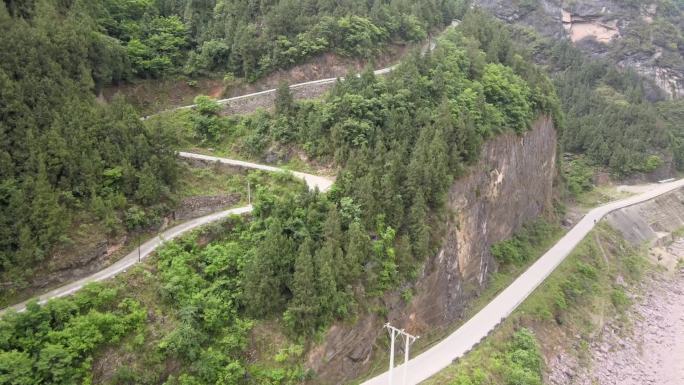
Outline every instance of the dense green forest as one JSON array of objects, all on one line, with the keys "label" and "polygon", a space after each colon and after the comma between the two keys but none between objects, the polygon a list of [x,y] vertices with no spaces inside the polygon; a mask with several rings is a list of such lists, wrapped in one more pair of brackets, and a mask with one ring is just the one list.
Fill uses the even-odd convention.
[{"label": "dense green forest", "polygon": [[73,222],[103,221],[112,229],[138,226],[147,220],[147,215],[134,215],[144,209],[152,214],[163,211],[176,182],[176,166],[172,140],[162,130],[143,126],[134,110],[119,100],[107,106],[97,104],[92,93],[93,85],[99,74],[114,71],[123,52],[105,36],[94,32],[89,23],[47,2],[22,2],[0,3],[0,146],[0,278],[3,287],[16,286],[48,255],[55,244],[69,242],[67,230]]},{"label": "dense green forest", "polygon": [[[629,72],[615,70],[605,62],[586,59],[568,44],[544,42],[530,51],[517,43],[526,40],[478,11],[467,11],[462,1],[353,1],[102,0],[5,1],[0,6],[0,277],[18,283],[59,244],[69,243],[69,227],[101,221],[114,233],[152,225],[175,203],[180,173],[174,154],[177,143],[224,149],[244,157],[261,158],[271,151],[300,151],[313,161],[332,164],[338,172],[335,186],[325,195],[300,185],[277,193],[259,190],[251,218],[233,218],[223,225],[166,245],[152,260],[120,281],[92,286],[71,297],[7,315],[0,322],[0,384],[75,383],[148,384],[294,384],[313,375],[301,366],[303,353],[330,324],[374,309],[384,294],[411,282],[440,239],[448,188],[478,157],[482,144],[493,136],[523,134],[541,114],[553,116],[565,147],[620,175],[652,171],[671,156],[679,167],[684,166],[683,102],[648,99],[646,81]],[[275,111],[242,116],[220,116],[218,105],[207,97],[199,97],[195,108],[142,121],[122,99],[104,106],[93,98],[103,85],[137,78],[226,74],[251,80],[324,52],[369,57],[391,41],[415,41],[457,17],[463,21],[440,38],[435,51],[410,54],[393,73],[377,78],[370,69],[339,82],[323,99],[294,102],[286,83],[278,88]],[[521,263],[528,253],[527,239],[517,238],[493,248],[499,263]],[[286,341],[274,351],[255,349],[253,338],[262,327]],[[532,60],[542,51],[556,86]],[[544,226],[531,229],[530,238],[543,235]],[[522,348],[510,345],[511,356]]]},{"label": "dense green forest", "polygon": [[450,22],[458,10],[458,2],[451,0],[378,2],[352,1],[291,1],[269,2],[231,1],[122,0],[4,1],[0,6],[0,60],[0,247],[0,284],[13,290],[58,245],[70,245],[69,228],[98,221],[112,234],[155,225],[173,205],[178,171],[174,161],[174,140],[158,127],[143,126],[133,109],[120,99],[106,106],[96,103],[94,97],[104,85],[142,77],[195,76],[217,73],[254,79],[275,69],[286,67],[319,53],[331,51],[353,56],[370,56],[391,41],[415,41],[425,38],[429,31]]},{"label": "dense green forest", "polygon": [[561,43],[551,47],[551,58],[555,73],[555,83],[566,117],[566,125],[562,139],[563,148],[567,151],[585,154],[596,164],[604,166],[621,178],[637,172],[651,172],[666,161],[672,160],[677,169],[684,167],[684,150],[682,143],[684,128],[676,117],[684,113],[684,102],[680,100],[666,100],[662,96],[654,100],[648,100],[647,93],[656,89],[648,81],[631,71],[619,71],[607,61],[585,58],[579,51],[567,43]]},{"label": "dense green forest", "polygon": [[315,55],[332,51],[348,56],[369,57],[389,42],[400,41],[410,42],[424,39],[431,30],[440,28],[452,21],[462,2],[457,0],[375,1],[345,0],[341,1],[319,0],[295,1],[195,0],[73,0],[56,2],[45,0],[5,1],[8,13],[14,18],[29,21],[53,17],[79,20],[81,33],[97,42],[85,56],[98,63],[92,72],[96,86],[141,77],[195,76],[213,74],[235,76],[253,80],[274,70],[291,66]]},{"label": "dense green forest", "polygon": [[[644,11],[645,3],[636,1],[623,2],[619,8],[626,12],[622,17],[630,19],[621,29],[621,36],[607,44],[591,48],[597,52],[606,51],[599,57],[591,58],[569,41],[545,38],[529,28],[511,24],[515,38],[547,72],[553,79],[566,118],[561,143],[563,151],[585,155],[591,169],[604,168],[619,179],[639,173],[647,173],[671,162],[676,170],[681,170],[684,165],[682,141],[684,134],[681,117],[684,112],[684,101],[680,99],[670,100],[653,82],[641,76],[623,62],[633,60],[646,66],[655,65],[680,71],[684,68],[684,38],[681,33],[684,20],[684,5],[681,1],[659,0],[652,3],[657,11],[649,20],[640,16]],[[533,8],[541,7],[539,2],[532,0]]]},{"label": "dense green forest", "polygon": [[[592,170],[603,169],[620,179],[640,173],[649,173],[664,165],[672,165],[664,174],[684,168],[683,127],[678,119],[684,112],[684,101],[677,99],[671,100],[652,82],[628,68],[618,67],[612,54],[602,58],[591,58],[567,41],[546,38],[529,28],[512,24],[511,32],[518,43],[517,49],[524,51],[538,63],[552,79],[560,100],[564,116],[564,127],[561,139],[561,148],[565,151],[586,157],[585,165]],[[632,47],[635,53],[655,49],[647,42],[653,42],[658,31],[657,25],[652,25],[641,42],[641,48]],[[630,35],[611,44],[610,49],[634,43],[634,36]],[[681,46],[681,34],[672,35],[672,46]],[[668,59],[676,68],[677,55],[673,54]],[[662,19],[662,23],[668,23],[677,16]],[[658,35],[661,42],[665,37]]]},{"label": "dense green forest", "polygon": [[[301,147],[311,158],[332,160],[340,169],[335,186],[325,195],[302,189],[279,195],[259,192],[252,219],[232,219],[218,239],[203,246],[194,238],[168,244],[146,270],[137,271],[124,283],[92,288],[72,298],[58,300],[45,307],[30,306],[26,313],[9,315],[0,322],[0,381],[19,384],[37,382],[63,384],[101,382],[120,384],[292,384],[310,375],[298,363],[307,344],[334,320],[349,319],[370,309],[385,292],[415,278],[416,271],[436,246],[448,186],[478,157],[482,142],[498,134],[523,134],[542,113],[560,118],[559,106],[550,80],[515,48],[505,28],[479,13],[469,13],[458,28],[443,35],[433,53],[412,55],[387,77],[377,78],[369,71],[338,83],[324,100],[293,102],[285,86],[280,89],[275,113],[260,112],[247,117],[218,117],[212,101],[199,99],[200,108],[189,112],[190,139],[209,146],[234,140],[244,154],[260,154],[270,145]],[[292,344],[262,360],[249,359],[247,334],[256,327],[273,321]],[[111,357],[123,357],[114,374],[103,376],[96,363]],[[161,126],[161,122],[150,119],[146,131]]]}]

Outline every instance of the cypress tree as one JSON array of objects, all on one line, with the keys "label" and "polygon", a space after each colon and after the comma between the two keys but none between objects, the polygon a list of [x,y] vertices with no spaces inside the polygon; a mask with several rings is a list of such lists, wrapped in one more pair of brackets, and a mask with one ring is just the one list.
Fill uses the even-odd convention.
[{"label": "cypress tree", "polygon": [[292,293],[292,298],[285,313],[284,318],[292,330],[298,333],[311,334],[315,332],[317,319],[320,307],[316,289],[316,279],[314,269],[313,252],[314,244],[311,238],[307,236],[299,249],[299,252],[295,262],[293,279],[290,289]]},{"label": "cypress tree", "polygon": [[414,198],[413,203],[409,211],[408,219],[409,225],[409,232],[411,240],[413,255],[419,259],[427,255],[429,244],[429,226],[427,223],[427,211],[428,209],[422,193],[418,193]]},{"label": "cypress tree", "polygon": [[283,234],[282,225],[276,219],[271,226],[264,239],[257,246],[245,269],[244,288],[244,298],[248,310],[252,315],[265,316],[283,309],[286,302],[287,284],[291,273],[289,269],[291,265],[291,243]]},{"label": "cypress tree", "polygon": [[275,108],[276,114],[281,115],[290,115],[292,111],[294,106],[294,102],[292,94],[288,83],[284,81],[281,81],[278,86],[276,90],[275,104]]},{"label": "cypress tree", "polygon": [[362,269],[369,260],[371,252],[371,243],[370,238],[366,232],[358,221],[354,221],[349,227],[347,234],[347,241],[345,257],[345,268],[342,273],[343,281],[347,284],[353,284],[361,277]]},{"label": "cypress tree", "polygon": [[318,320],[320,324],[324,324],[330,321],[338,307],[337,301],[338,297],[337,287],[337,283],[335,275],[335,257],[336,251],[331,243],[326,242],[322,248],[318,250],[315,256],[314,264],[316,271],[316,287],[319,310],[319,315]]}]

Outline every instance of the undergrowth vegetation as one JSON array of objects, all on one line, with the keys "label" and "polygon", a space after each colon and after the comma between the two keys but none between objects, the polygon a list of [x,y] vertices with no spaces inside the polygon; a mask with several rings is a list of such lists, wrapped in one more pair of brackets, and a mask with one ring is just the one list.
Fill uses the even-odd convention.
[{"label": "undergrowth vegetation", "polygon": [[[631,298],[624,288],[637,284],[649,266],[642,250],[627,243],[617,232],[606,225],[601,224],[587,236],[577,248],[562,263],[493,334],[466,356],[428,381],[427,384],[470,385],[500,384],[515,385],[540,384],[545,370],[544,357],[558,353],[558,346],[568,346],[569,350],[583,359],[582,351],[589,343],[596,329],[602,326],[602,320],[612,317],[622,317],[631,304]],[[513,353],[510,346],[518,346],[522,336],[528,349],[524,352]]]},{"label": "undergrowth vegetation", "polygon": [[492,255],[497,261],[501,265],[505,266],[509,265],[516,266],[521,266],[528,262],[536,255],[535,249],[545,244],[547,240],[552,239],[554,234],[558,233],[558,227],[543,219],[539,219],[524,226],[522,230],[517,233],[510,239],[494,244],[491,248]]},{"label": "undergrowth vegetation", "polygon": [[[414,279],[422,263],[436,248],[441,213],[449,186],[478,156],[483,142],[495,135],[522,135],[540,114],[558,118],[558,104],[548,77],[511,48],[505,27],[476,11],[465,18],[457,30],[447,33],[432,54],[412,56],[385,78],[376,77],[369,71],[337,84],[324,100],[294,103],[282,91],[276,113],[261,112],[248,117],[218,117],[213,102],[199,98],[198,109],[184,112],[189,126],[176,126],[190,141],[205,145],[234,144],[238,151],[261,155],[270,146],[299,146],[310,157],[333,162],[340,169],[334,187],[325,195],[304,188],[276,195],[258,191],[252,218],[231,221],[225,238],[205,244],[193,239],[172,243],[160,250],[151,274],[160,282],[153,292],[127,292],[133,299],[147,294],[148,319],[157,325],[140,336],[141,356],[133,353],[114,343],[104,347],[124,357],[136,357],[113,377],[97,372],[96,382],[191,384],[290,384],[307,375],[297,364],[301,350],[334,321],[350,319],[388,292]],[[260,325],[273,321],[291,344],[263,360],[252,362],[247,359],[246,335]],[[152,130],[166,126],[162,122],[152,118],[146,122]],[[49,330],[60,330],[62,325],[48,320]],[[33,359],[40,355],[24,347],[20,348]],[[7,327],[16,327],[10,316]],[[87,378],[87,370],[77,372]]]}]

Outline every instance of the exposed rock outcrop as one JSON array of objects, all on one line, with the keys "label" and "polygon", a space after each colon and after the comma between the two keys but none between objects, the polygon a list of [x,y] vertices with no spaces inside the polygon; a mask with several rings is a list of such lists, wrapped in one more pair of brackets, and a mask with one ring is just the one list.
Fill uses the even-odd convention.
[{"label": "exposed rock outcrop", "polygon": [[316,373],[316,384],[341,384],[367,370],[378,338],[384,335],[381,325],[389,319],[393,324],[420,335],[430,328],[448,326],[460,318],[469,299],[475,296],[487,283],[489,275],[497,269],[490,252],[490,245],[508,238],[526,222],[537,217],[550,207],[553,181],[556,174],[556,133],[550,118],[540,118],[532,130],[521,136],[510,133],[498,136],[485,144],[479,162],[471,168],[469,173],[455,182],[449,191],[445,231],[441,249],[425,266],[415,286],[416,295],[408,305],[395,293],[385,296],[383,306],[389,310],[387,317],[376,314],[364,315],[352,325],[344,324],[332,326],[322,343],[310,352],[309,365]]},{"label": "exposed rock outcrop", "polygon": [[497,138],[486,145],[479,162],[470,174],[458,180],[451,188],[447,205],[450,212],[443,247],[438,254],[426,267],[424,276],[416,287],[417,294],[410,307],[411,328],[421,330],[423,325],[432,327],[449,325],[460,316],[467,301],[486,285],[488,276],[497,269],[490,252],[490,245],[512,236],[525,223],[537,217],[551,206],[552,186],[556,170],[556,134],[550,119],[540,119],[532,131],[523,136],[508,134]]},{"label": "exposed rock outcrop", "polygon": [[173,218],[176,220],[185,220],[200,217],[234,205],[240,201],[240,194],[221,194],[223,195],[187,197],[182,200],[179,205],[173,213]]},{"label": "exposed rock outcrop", "polygon": [[[498,18],[510,23],[518,23],[532,27],[544,36],[555,39],[568,38],[586,53],[598,57],[604,57],[610,54],[619,67],[630,68],[653,80],[658,87],[671,97],[678,98],[684,96],[684,68],[680,65],[667,63],[661,59],[664,54],[682,57],[681,49],[669,47],[649,36],[639,37],[649,44],[648,49],[629,49],[611,52],[610,45],[617,43],[628,35],[632,29],[651,24],[662,11],[655,2],[646,2],[636,5],[614,0],[577,0],[573,1],[553,0],[540,0],[536,2],[500,0],[475,0],[475,5],[489,11]],[[641,34],[640,29],[636,33]]]}]

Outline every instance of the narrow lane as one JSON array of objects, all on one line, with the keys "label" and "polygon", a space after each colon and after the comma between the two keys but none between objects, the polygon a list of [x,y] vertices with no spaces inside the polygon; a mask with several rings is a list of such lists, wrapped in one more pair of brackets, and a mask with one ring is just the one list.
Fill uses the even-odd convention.
[{"label": "narrow lane", "polygon": [[272,172],[281,172],[290,173],[295,177],[304,180],[311,190],[318,188],[317,189],[322,192],[326,192],[332,185],[334,180],[330,178],[296,171],[290,171],[271,166],[244,161],[232,159],[192,153],[186,152],[179,152],[178,155],[183,158],[207,161],[212,162],[219,162],[223,164],[245,168],[262,170]]},{"label": "narrow lane", "polygon": [[[138,250],[136,247],[132,252],[113,264],[89,276],[67,284],[43,294],[39,296],[1,310],[0,315],[4,314],[9,308],[19,311],[25,310],[27,303],[32,300],[38,300],[38,304],[43,304],[52,299],[69,295],[74,293],[82,288],[89,283],[102,281],[113,277],[129,268],[139,262],[139,257]],[[226,210],[191,220],[170,228],[158,235],[142,244],[140,248],[140,260],[145,259],[155,250],[165,242],[173,239],[198,227],[233,215],[240,215],[252,211],[252,205]]]},{"label": "narrow lane", "polygon": [[[646,201],[684,186],[684,178],[668,183],[654,186],[650,191],[592,209],[561,239],[510,285],[479,312],[453,333],[431,348],[408,361],[406,385],[419,384],[467,353],[503,320],[513,312],[553,271],[561,263],[592,229],[599,220],[612,211]],[[362,385],[388,385],[388,373],[386,372],[363,383]],[[395,368],[395,380],[403,368],[403,364]]]},{"label": "narrow lane", "polygon": [[[113,264],[91,275],[56,288],[41,295],[0,310],[0,316],[11,308],[17,311],[24,311],[27,303],[32,300],[38,300],[38,304],[43,304],[52,299],[72,294],[79,290],[88,283],[102,281],[113,277],[139,262],[138,248]],[[190,220],[166,230],[160,234],[142,244],[140,248],[140,260],[144,259],[166,242],[203,225],[218,221],[233,215],[241,215],[252,211],[252,205],[230,209]],[[262,170],[270,172],[290,172],[279,168],[260,164],[231,159],[208,156],[184,152],[180,152],[178,156],[183,158],[196,159],[208,161],[215,161],[234,166],[245,168]],[[327,191],[333,183],[333,179],[300,172],[291,172],[296,177],[305,181],[310,189],[317,189],[322,192]]]}]

